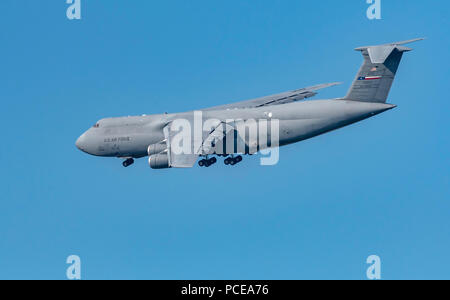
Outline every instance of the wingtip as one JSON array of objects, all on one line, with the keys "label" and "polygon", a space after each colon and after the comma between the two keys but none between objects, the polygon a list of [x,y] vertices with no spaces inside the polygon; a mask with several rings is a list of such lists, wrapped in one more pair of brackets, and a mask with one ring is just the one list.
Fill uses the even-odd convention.
[{"label": "wingtip", "polygon": [[302,90],[316,91],[319,90],[327,88],[338,85],[342,84],[344,82],[333,82],[331,83],[326,83],[313,86],[301,89]]},{"label": "wingtip", "polygon": [[344,83],[342,82],[333,82],[331,83],[323,84],[324,87],[330,87],[340,85]]}]

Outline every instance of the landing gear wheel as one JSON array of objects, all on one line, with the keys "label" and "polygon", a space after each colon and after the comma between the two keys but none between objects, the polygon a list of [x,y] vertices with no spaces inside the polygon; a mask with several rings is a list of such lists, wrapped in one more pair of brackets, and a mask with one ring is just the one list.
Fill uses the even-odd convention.
[{"label": "landing gear wheel", "polygon": [[217,159],[213,157],[214,158],[208,159],[203,159],[198,162],[199,166],[202,167],[209,167],[217,162]]},{"label": "landing gear wheel", "polygon": [[229,165],[231,161],[231,159],[230,158],[226,158],[224,161],[225,166],[226,165]]},{"label": "landing gear wheel", "polygon": [[127,168],[128,167],[132,165],[133,163],[134,165],[134,159],[132,158],[130,158],[126,160],[122,163],[123,167]]},{"label": "landing gear wheel", "polygon": [[233,166],[237,163],[235,159],[231,159],[230,161],[230,165]]},{"label": "landing gear wheel", "polygon": [[242,156],[238,155],[240,156],[238,156],[235,158],[236,162],[237,163],[241,162],[243,160]]}]

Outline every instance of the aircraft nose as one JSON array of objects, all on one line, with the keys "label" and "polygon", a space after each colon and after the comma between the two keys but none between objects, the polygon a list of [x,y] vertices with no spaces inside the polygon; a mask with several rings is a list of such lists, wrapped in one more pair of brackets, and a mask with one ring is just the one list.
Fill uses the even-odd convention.
[{"label": "aircraft nose", "polygon": [[77,140],[75,144],[78,149],[84,152],[86,152],[86,133],[84,133],[84,134],[80,136]]}]

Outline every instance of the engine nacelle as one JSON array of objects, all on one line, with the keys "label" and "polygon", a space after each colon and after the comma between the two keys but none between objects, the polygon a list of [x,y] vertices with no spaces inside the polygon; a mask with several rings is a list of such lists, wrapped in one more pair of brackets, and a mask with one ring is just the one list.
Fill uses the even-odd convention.
[{"label": "engine nacelle", "polygon": [[168,155],[167,153],[158,153],[160,154],[152,155],[149,158],[149,164],[152,169],[163,169],[170,168],[169,164],[169,160]]},{"label": "engine nacelle", "polygon": [[148,155],[150,156],[158,154],[166,150],[167,148],[167,146],[165,142],[161,142],[159,143],[150,145],[148,148]]}]

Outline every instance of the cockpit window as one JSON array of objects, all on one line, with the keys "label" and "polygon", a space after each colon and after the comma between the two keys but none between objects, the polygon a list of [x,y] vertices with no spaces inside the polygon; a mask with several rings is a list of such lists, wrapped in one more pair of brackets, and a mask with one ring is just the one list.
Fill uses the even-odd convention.
[{"label": "cockpit window", "polygon": [[99,125],[101,124],[97,123],[92,127],[94,128],[98,128],[101,126]]}]

